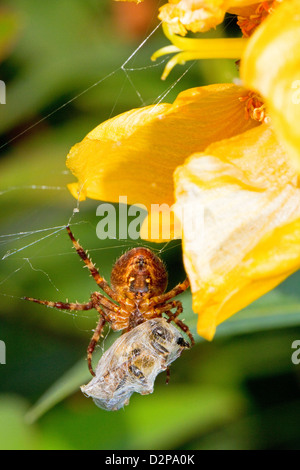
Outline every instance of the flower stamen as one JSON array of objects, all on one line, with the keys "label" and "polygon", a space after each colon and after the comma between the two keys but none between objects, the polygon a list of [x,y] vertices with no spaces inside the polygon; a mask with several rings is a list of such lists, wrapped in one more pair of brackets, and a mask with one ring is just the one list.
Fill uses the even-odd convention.
[{"label": "flower stamen", "polygon": [[151,60],[155,61],[158,57],[173,52],[177,52],[177,54],[168,62],[162,75],[162,79],[166,78],[175,65],[180,64],[184,64],[186,61],[200,59],[228,58],[237,59],[241,57],[246,46],[247,42],[247,38],[224,38],[202,39],[198,39],[181,37],[171,32],[170,27],[165,23],[163,23],[163,32],[173,45],[162,48],[157,51],[152,55]]},{"label": "flower stamen", "polygon": [[259,4],[252,15],[245,17],[238,15],[237,19],[237,23],[239,26],[243,34],[243,37],[246,38],[250,37],[261,23],[270,15],[282,0],[274,0],[270,2],[266,1]]},{"label": "flower stamen", "polygon": [[267,114],[266,110],[266,106],[261,96],[254,92],[250,91],[248,94],[239,98],[239,101],[245,102],[245,117],[248,121],[249,118],[262,123],[270,123],[270,118]]}]

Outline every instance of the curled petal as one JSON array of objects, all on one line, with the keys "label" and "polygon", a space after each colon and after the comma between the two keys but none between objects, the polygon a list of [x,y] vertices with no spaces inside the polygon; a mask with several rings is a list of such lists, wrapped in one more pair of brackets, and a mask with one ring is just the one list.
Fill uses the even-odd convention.
[{"label": "curled petal", "polygon": [[209,1],[201,0],[172,0],[160,8],[159,19],[168,24],[173,33],[185,36],[187,31],[196,32],[203,32],[215,27],[223,21],[226,9],[225,7],[226,1],[220,0],[213,0]]},{"label": "curled petal", "polygon": [[175,188],[176,194],[175,213],[182,223],[184,262],[190,280],[193,297],[193,310],[199,315],[198,326],[198,334],[208,339],[212,339],[217,325],[243,308],[259,297],[273,288],[300,267],[300,190],[297,184],[297,175],[289,160],[288,156],[278,142],[272,129],[265,124],[238,136],[211,145],[202,153],[191,156],[175,173]]},{"label": "curled petal", "polygon": [[188,31],[195,33],[200,32],[204,32],[214,28],[223,21],[226,11],[233,8],[240,8],[253,4],[258,3],[257,0],[169,0],[169,2],[162,6],[159,10],[159,19],[169,26],[170,30],[173,34],[178,34],[182,36],[186,35]]},{"label": "curled petal", "polygon": [[67,165],[79,181],[71,184],[69,188],[74,197],[81,200],[88,198],[118,202],[120,194],[128,197],[128,204],[143,204],[147,206],[164,203],[172,205],[174,201],[173,186],[173,171],[192,153],[203,150],[214,141],[231,137],[258,125],[256,121],[245,119],[244,104],[238,99],[248,93],[244,88],[229,84],[220,84],[186,90],[179,95],[173,104],[159,104],[129,111],[101,124],[88,134],[83,140],[71,149],[67,158]]},{"label": "curled petal", "polygon": [[266,101],[273,125],[278,135],[300,172],[300,134],[299,130],[300,114],[300,31],[299,0],[290,0],[281,3],[275,10],[260,26],[250,39],[243,58],[241,68],[242,79],[246,86],[259,92]]}]

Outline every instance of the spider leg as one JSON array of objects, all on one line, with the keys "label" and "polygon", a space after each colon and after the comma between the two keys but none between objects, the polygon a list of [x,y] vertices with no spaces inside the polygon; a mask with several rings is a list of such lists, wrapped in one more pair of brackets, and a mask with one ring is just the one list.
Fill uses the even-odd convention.
[{"label": "spider leg", "polygon": [[178,327],[188,335],[191,341],[191,345],[192,347],[195,343],[194,337],[193,336],[188,326],[184,323],[176,316],[176,311],[174,315],[170,312],[166,312],[166,313],[169,317],[170,322],[171,321],[174,321]]},{"label": "spider leg", "polygon": [[[182,313],[183,309],[182,304],[180,301],[175,300],[165,304],[157,306],[158,307],[153,307],[146,312],[145,311],[144,316],[145,320],[154,318],[159,317],[164,313],[168,313],[169,312],[171,314],[170,310],[176,308],[176,311],[171,315],[175,317]],[[168,318],[168,322],[172,322],[172,318]]]},{"label": "spider leg", "polygon": [[88,268],[92,276],[99,287],[108,295],[113,299],[117,301],[117,296],[115,292],[111,288],[108,283],[100,274],[93,263],[88,256],[84,250],[75,238],[71,231],[69,225],[66,228],[70,238],[78,254],[84,262]]},{"label": "spider leg", "polygon": [[[114,304],[111,300],[107,298],[102,294],[97,291],[91,295],[91,299],[93,303],[94,307],[98,312],[101,315],[111,324],[114,330],[119,330],[128,327],[128,323],[129,315],[128,311],[121,306]],[[100,308],[103,307],[103,309]]]},{"label": "spider leg", "polygon": [[35,298],[27,297],[23,297],[24,300],[29,300],[29,301],[44,305],[48,307],[60,309],[64,310],[79,311],[88,310],[96,308],[96,304],[100,304],[107,309],[111,311],[118,312],[120,308],[110,300],[100,293],[95,291],[91,296],[91,300],[86,303],[82,303],[74,302],[76,303],[63,302],[59,301],[57,302],[45,300],[40,300]]},{"label": "spider leg", "polygon": [[150,307],[156,304],[160,304],[164,303],[169,300],[184,292],[189,286],[189,281],[187,278],[181,283],[180,283],[171,290],[165,293],[155,297],[152,297],[149,306]]},{"label": "spider leg", "polygon": [[104,295],[97,291],[94,291],[91,296],[91,300],[95,309],[97,309],[98,313],[102,314],[103,316],[104,312],[100,309],[100,310],[96,307],[100,305],[101,305],[106,309],[110,311],[117,312],[119,311],[119,306],[118,306],[113,302],[109,299],[104,296]]},{"label": "spider leg", "polygon": [[89,310],[94,308],[94,305],[92,300],[87,303],[82,303],[56,302],[44,300],[41,300],[29,297],[23,297],[24,300],[29,300],[29,301],[44,305],[48,307],[66,310],[75,311],[80,311]]},{"label": "spider leg", "polygon": [[[174,321],[182,331],[184,331],[189,337],[191,341],[191,343],[192,347],[195,343],[193,336],[189,329],[187,325],[182,322],[178,317],[182,312],[183,310],[182,303],[176,300],[156,308],[154,311],[156,316],[160,315],[165,312],[168,317],[169,317],[167,321],[169,322]],[[176,310],[173,314],[170,310],[174,308],[176,307]]]},{"label": "spider leg", "polygon": [[[174,318],[178,317],[183,311],[183,307],[181,302],[179,301],[172,301],[164,306],[166,310],[165,311],[166,313],[169,317],[167,321],[170,322],[174,320]],[[168,311],[172,309],[176,307],[176,311],[173,313],[172,313]]]},{"label": "spider leg", "polygon": [[95,375],[92,365],[92,355],[97,344],[100,338],[104,326],[106,322],[106,321],[103,316],[100,316],[95,330],[88,346],[87,351],[87,357],[88,367],[90,372],[92,376],[96,376]]},{"label": "spider leg", "polygon": [[[99,314],[99,319],[95,330],[88,347],[87,351],[87,355],[88,367],[91,374],[95,376],[92,365],[92,355],[97,344],[99,340],[104,326],[106,322],[110,323],[114,329],[118,329],[125,328],[128,322],[128,313],[98,292],[94,292],[91,297],[91,301],[93,305],[93,308],[95,308]],[[114,314],[118,314],[118,321],[115,320]],[[119,321],[124,322],[124,325]]]},{"label": "spider leg", "polygon": [[170,367],[168,366],[166,370],[166,385],[168,385],[170,380]]},{"label": "spider leg", "polygon": [[[28,297],[24,297],[25,300],[27,300],[44,305],[48,307],[66,310],[74,311],[78,311],[89,310],[95,308],[94,302],[92,299],[90,302],[83,304],[77,303],[57,302],[49,301],[45,301],[33,298]],[[87,356],[88,366],[90,371],[93,376],[95,376],[92,366],[91,362],[92,358],[92,354],[99,339],[104,325],[106,321],[103,316],[100,316],[98,323],[88,347],[87,352]]]}]

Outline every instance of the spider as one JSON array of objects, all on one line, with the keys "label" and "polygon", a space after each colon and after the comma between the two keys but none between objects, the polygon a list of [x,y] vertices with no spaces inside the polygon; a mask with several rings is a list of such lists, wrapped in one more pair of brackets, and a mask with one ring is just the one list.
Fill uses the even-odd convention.
[{"label": "spider", "polygon": [[[73,311],[81,311],[96,309],[99,314],[99,319],[87,349],[87,360],[90,373],[95,376],[92,364],[92,355],[100,337],[105,324],[109,323],[114,331],[122,330],[126,333],[145,321],[162,316],[163,313],[167,315],[169,322],[173,321],[183,331],[189,336],[192,345],[194,345],[194,339],[188,327],[178,317],[183,311],[182,302],[172,299],[186,290],[189,286],[188,278],[169,291],[165,292],[168,280],[167,272],[161,259],[154,254],[150,249],[142,247],[133,248],[121,256],[116,262],[111,273],[111,286],[100,274],[91,260],[75,238],[69,226],[66,226],[67,232],[78,254],[84,262],[98,286],[108,297],[97,291],[92,293],[89,301],[85,303],[56,302],[26,297],[24,299],[54,308]],[[175,313],[170,311],[176,308]]]}]

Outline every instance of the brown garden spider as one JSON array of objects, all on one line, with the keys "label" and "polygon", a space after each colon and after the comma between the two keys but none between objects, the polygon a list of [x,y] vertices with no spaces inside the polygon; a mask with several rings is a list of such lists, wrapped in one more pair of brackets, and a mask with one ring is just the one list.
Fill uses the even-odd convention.
[{"label": "brown garden spider", "polygon": [[[101,335],[104,326],[107,321],[115,331],[122,330],[128,332],[146,320],[161,317],[164,312],[168,317],[168,322],[174,321],[189,337],[193,346],[194,339],[188,327],[178,317],[183,310],[181,301],[171,299],[185,291],[189,286],[188,279],[164,294],[167,286],[167,273],[163,263],[150,249],[141,247],[131,249],[120,257],[116,262],[111,273],[111,287],[105,279],[101,276],[93,263],[74,237],[68,225],[67,230],[71,240],[78,254],[83,260],[97,284],[109,298],[97,291],[92,293],[89,302],[83,303],[54,302],[25,297],[25,299],[54,308],[73,311],[80,311],[96,309],[100,316],[87,350],[87,358],[89,370],[94,377],[95,374],[92,367],[92,355]],[[175,313],[170,311],[176,307]]]}]

